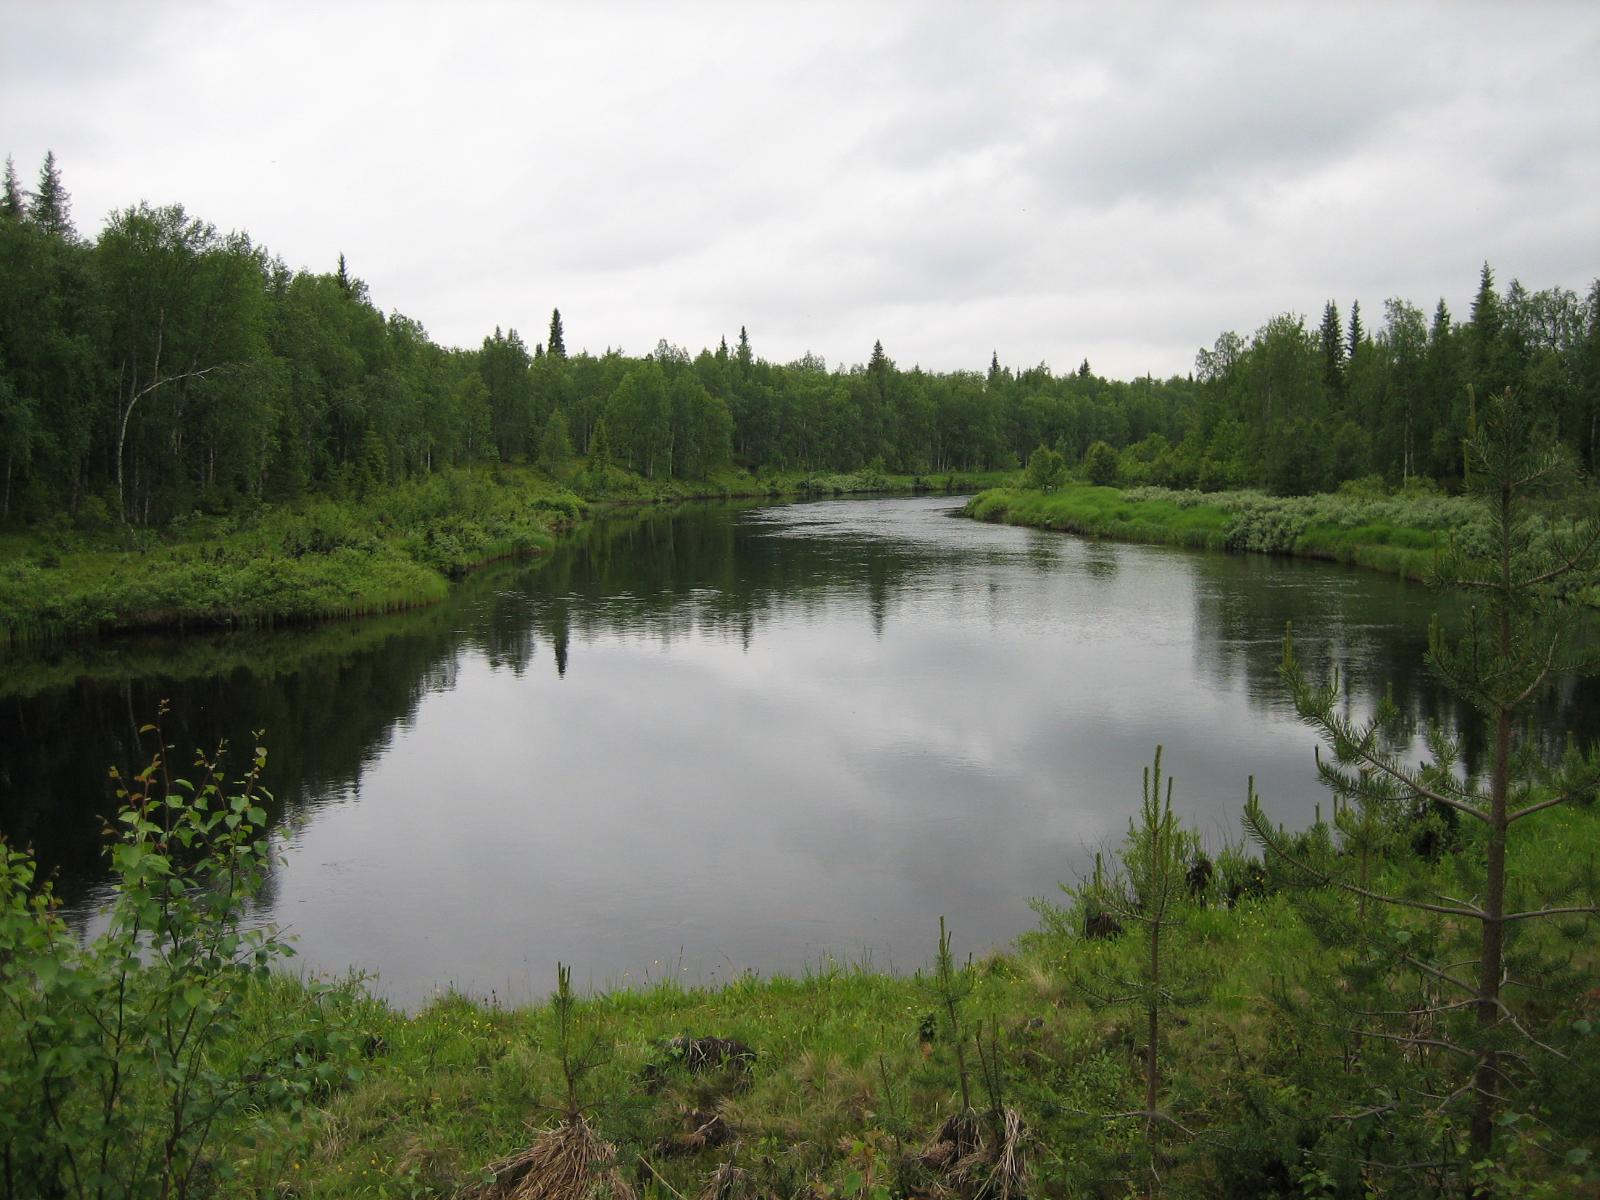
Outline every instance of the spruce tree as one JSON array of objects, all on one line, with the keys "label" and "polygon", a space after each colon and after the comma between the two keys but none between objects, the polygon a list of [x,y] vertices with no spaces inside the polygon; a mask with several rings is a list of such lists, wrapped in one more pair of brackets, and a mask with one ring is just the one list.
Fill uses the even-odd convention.
[{"label": "spruce tree", "polygon": [[589,447],[589,461],[591,470],[602,471],[609,468],[612,463],[612,452],[609,436],[603,416],[596,422],[591,435]]},{"label": "spruce tree", "polygon": [[1359,301],[1353,301],[1351,307],[1348,334],[1348,349],[1347,360],[1353,363],[1366,337],[1360,315]]},{"label": "spruce tree", "polygon": [[741,324],[736,356],[741,375],[748,377],[753,366],[753,354],[746,328]]},{"label": "spruce tree", "polygon": [[1505,337],[1505,314],[1501,301],[1494,288],[1494,275],[1486,261],[1481,268],[1479,288],[1471,307],[1471,319],[1467,329],[1468,365],[1472,379],[1488,393],[1496,392],[1513,383]]},{"label": "spruce tree", "polygon": [[39,185],[30,202],[28,213],[30,220],[40,229],[50,235],[70,241],[77,236],[70,217],[71,201],[62,183],[53,151],[48,151],[41,169]]},{"label": "spruce tree", "polygon": [[16,174],[13,158],[8,154],[5,164],[3,190],[0,194],[0,219],[19,220],[25,215],[25,203]]},{"label": "spruce tree", "polygon": [[1344,387],[1345,346],[1342,328],[1336,304],[1330,300],[1325,306],[1320,332],[1320,342],[1323,362],[1322,373],[1323,382],[1329,393],[1336,396],[1342,395]]},{"label": "spruce tree", "polygon": [[555,308],[552,312],[546,348],[546,353],[553,358],[565,359],[567,355],[564,339],[563,327],[559,309]]}]

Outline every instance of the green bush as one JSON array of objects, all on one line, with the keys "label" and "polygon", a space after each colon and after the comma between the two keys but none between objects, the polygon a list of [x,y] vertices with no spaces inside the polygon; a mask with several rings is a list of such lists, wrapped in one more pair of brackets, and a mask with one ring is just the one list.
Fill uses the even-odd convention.
[{"label": "green bush", "polygon": [[1119,474],[1119,460],[1115,451],[1104,441],[1097,441],[1088,447],[1083,462],[1085,478],[1092,484],[1099,486],[1112,486],[1116,484]]},{"label": "green bush", "polygon": [[198,759],[195,783],[172,777],[157,727],[145,726],[159,744],[149,766],[132,779],[116,781],[123,802],[110,855],[117,888],[99,934],[82,943],[60,914],[48,884],[38,885],[32,858],[0,842],[0,1148],[0,1196],[188,1197],[209,1190],[226,1166],[206,1156],[214,1130],[252,1110],[299,1114],[312,1097],[359,1075],[358,1039],[344,1013],[350,995],[313,983],[297,989],[264,1020],[249,1002],[290,949],[274,929],[246,926],[246,905],[263,880],[270,861],[260,780],[264,750],[237,784],[229,785],[216,757]]}]

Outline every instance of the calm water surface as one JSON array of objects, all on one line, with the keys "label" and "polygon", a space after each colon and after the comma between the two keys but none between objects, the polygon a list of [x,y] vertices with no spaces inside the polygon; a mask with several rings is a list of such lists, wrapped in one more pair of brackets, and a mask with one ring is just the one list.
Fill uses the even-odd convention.
[{"label": "calm water surface", "polygon": [[[1281,820],[1304,823],[1318,801],[1310,733],[1297,723],[1274,672],[1287,619],[1310,666],[1342,665],[1354,708],[1365,709],[1386,684],[1416,720],[1462,720],[1420,667],[1431,594],[1378,575],[1304,563],[1111,544],[952,519],[956,500],[925,498],[751,507],[716,506],[612,519],[549,559],[480,572],[438,609],[302,632],[131,642],[10,662],[1,707],[0,829],[36,845],[84,912],[102,888],[97,834],[108,806],[105,767],[135,760],[135,729],[169,698],[168,736],[184,747],[265,731],[282,856],[263,907],[297,936],[303,968],[375,972],[379,992],[413,1006],[447,985],[516,1001],[548,991],[558,959],[595,985],[801,971],[830,957],[910,970],[929,959],[942,913],[964,952],[1003,943],[1032,925],[1029,897],[1049,895],[1120,838],[1139,799],[1141,770],[1161,742],[1179,810],[1215,844],[1235,835],[1249,774]],[[1571,688],[1553,701],[1584,726],[1596,705]]]}]

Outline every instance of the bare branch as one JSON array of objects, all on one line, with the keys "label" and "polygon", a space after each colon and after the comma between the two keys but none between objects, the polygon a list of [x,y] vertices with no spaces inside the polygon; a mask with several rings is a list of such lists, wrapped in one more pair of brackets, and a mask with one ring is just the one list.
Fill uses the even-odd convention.
[{"label": "bare branch", "polygon": [[1564,793],[1551,799],[1535,803],[1511,813],[1507,817],[1507,825],[1513,824],[1522,819],[1543,810],[1561,805],[1568,802],[1573,798],[1568,794]]},{"label": "bare branch", "polygon": [[1593,916],[1600,915],[1600,906],[1573,906],[1530,910],[1506,915],[1500,918],[1503,923],[1560,915],[1578,915]]}]

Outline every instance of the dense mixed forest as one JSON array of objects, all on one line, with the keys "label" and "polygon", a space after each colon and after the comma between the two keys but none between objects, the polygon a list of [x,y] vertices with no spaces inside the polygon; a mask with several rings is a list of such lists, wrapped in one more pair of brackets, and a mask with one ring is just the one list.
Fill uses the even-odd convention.
[{"label": "dense mixed forest", "polygon": [[1370,329],[1358,305],[1327,304],[1319,325],[1285,313],[1248,335],[1223,332],[1186,377],[1116,381],[1097,376],[1087,362],[1060,376],[1044,364],[946,373],[901,368],[878,343],[865,364],[832,368],[813,355],[782,365],[758,357],[746,332],[695,354],[662,341],[647,355],[569,353],[559,310],[533,347],[514,329],[494,329],[475,350],[440,347],[414,318],[380,309],[341,259],[331,274],[293,270],[243,232],[223,233],[177,206],[138,205],[113,213],[94,240],[78,235],[59,167],[51,154],[28,191],[8,158],[0,204],[0,523],[23,524],[65,513],[81,527],[163,523],[178,516],[393,482],[476,461],[528,461],[555,468],[576,454],[606,459],[650,477],[698,478],[719,467],[849,471],[872,465],[912,474],[1016,467],[1042,444],[1078,464],[1097,441],[1116,451],[1119,481],[1211,489],[1251,487],[1298,495],[1374,474],[1395,487],[1416,479],[1458,480],[1470,381],[1481,392],[1510,385],[1530,396],[1589,470],[1600,460],[1600,281],[1584,297],[1558,286],[1534,292],[1515,281],[1500,291],[1486,263],[1467,320],[1392,298]]}]

